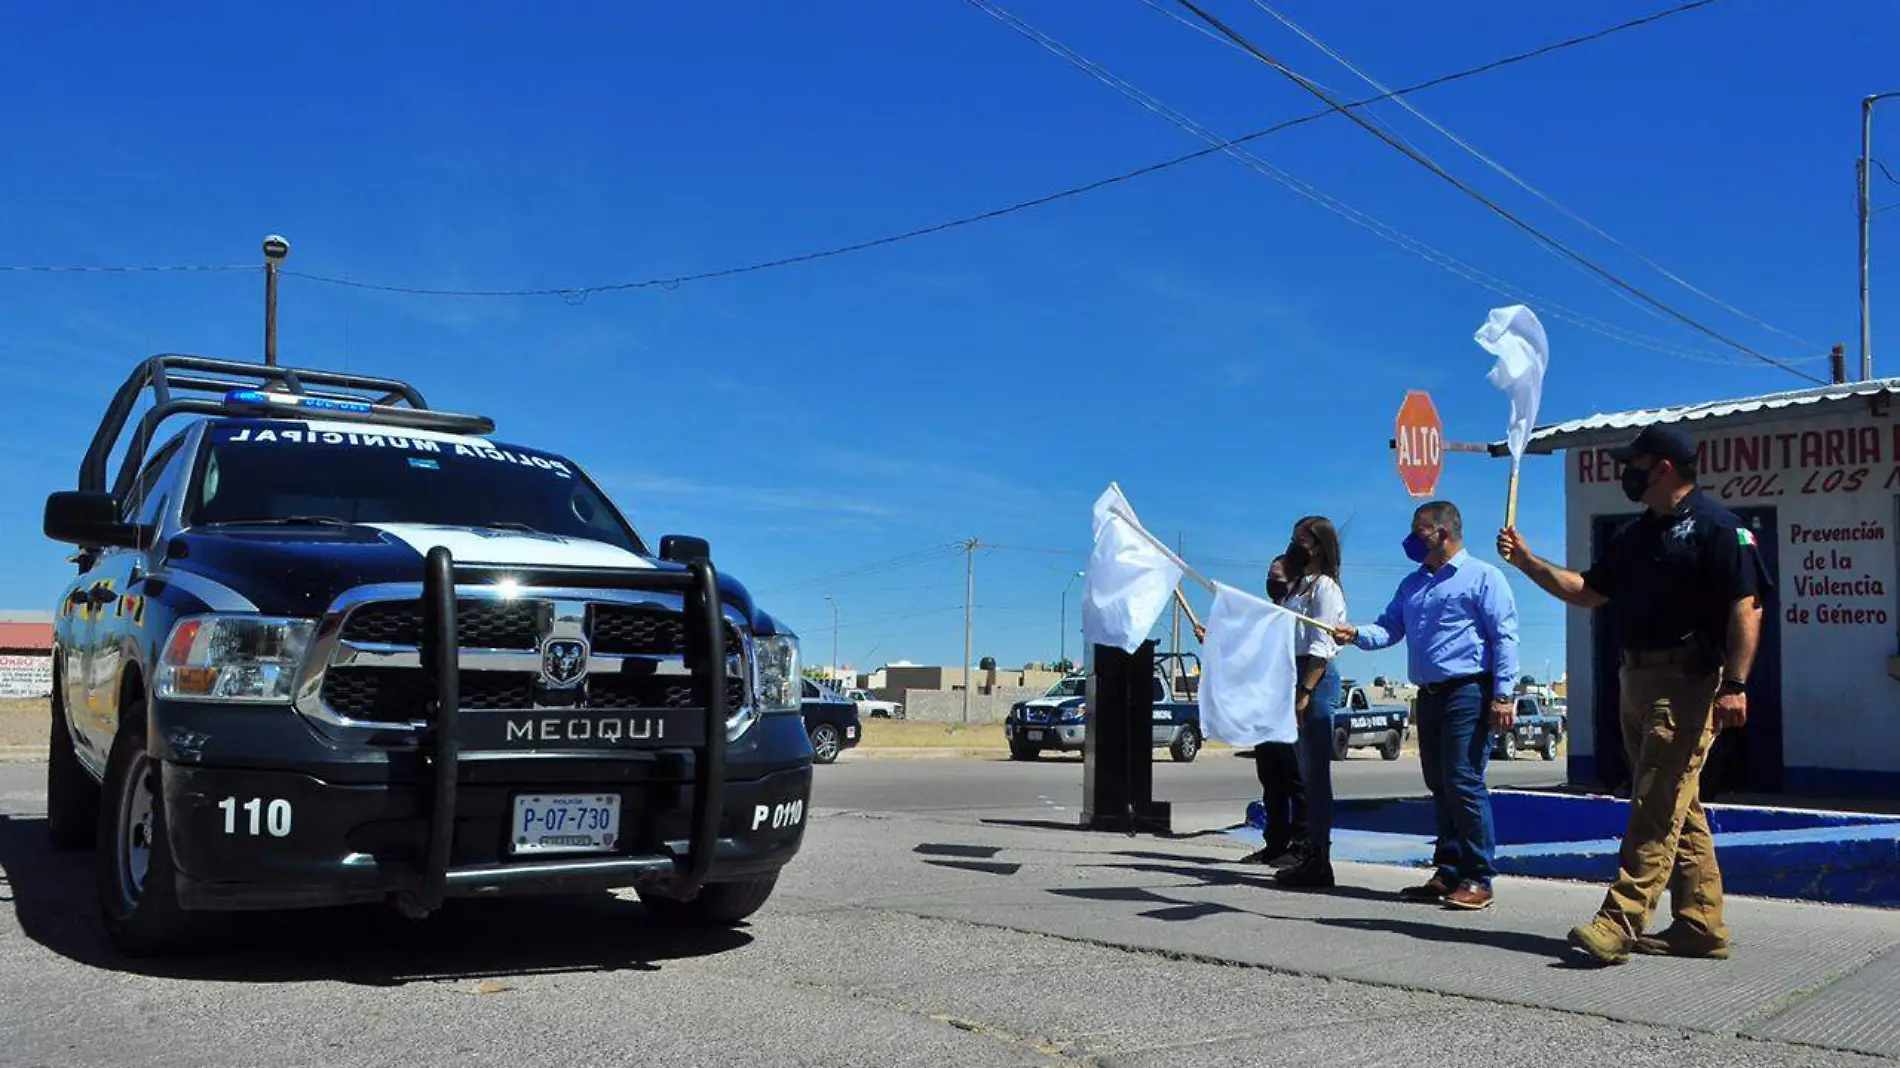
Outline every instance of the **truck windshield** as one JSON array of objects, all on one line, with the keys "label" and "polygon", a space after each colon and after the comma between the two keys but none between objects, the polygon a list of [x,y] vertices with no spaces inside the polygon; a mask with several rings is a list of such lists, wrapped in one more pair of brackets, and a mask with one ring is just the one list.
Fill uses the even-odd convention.
[{"label": "truck windshield", "polygon": [[1086,695],[1086,679],[1081,677],[1063,679],[1054,685],[1045,695],[1051,697],[1074,697]]},{"label": "truck windshield", "polygon": [[442,441],[406,436],[402,431],[373,428],[330,429],[288,422],[212,426],[187,504],[185,521],[194,524],[300,521],[359,523],[412,523],[512,529],[596,540],[640,554],[645,549],[604,497],[570,462],[552,455],[474,441]]}]

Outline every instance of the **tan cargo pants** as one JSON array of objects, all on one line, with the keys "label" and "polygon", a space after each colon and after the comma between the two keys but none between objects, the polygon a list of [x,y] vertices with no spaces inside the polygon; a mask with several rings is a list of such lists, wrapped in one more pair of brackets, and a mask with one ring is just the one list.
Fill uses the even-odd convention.
[{"label": "tan cargo pants", "polygon": [[1625,653],[1621,673],[1621,721],[1624,749],[1632,774],[1629,820],[1620,852],[1618,876],[1607,892],[1598,916],[1632,939],[1644,932],[1665,887],[1669,892],[1675,921],[1689,934],[1725,943],[1729,939],[1722,915],[1723,894],[1710,825],[1699,799],[1701,772],[1716,735],[1713,708],[1721,672],[1695,678],[1684,673],[1682,653]]}]

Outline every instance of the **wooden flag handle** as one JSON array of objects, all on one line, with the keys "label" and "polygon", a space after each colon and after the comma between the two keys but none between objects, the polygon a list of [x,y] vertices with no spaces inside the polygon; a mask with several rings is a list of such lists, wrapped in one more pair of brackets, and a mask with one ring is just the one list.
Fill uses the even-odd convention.
[{"label": "wooden flag handle", "polygon": [[1197,629],[1201,629],[1202,625],[1177,585],[1173,592],[1174,599],[1187,616],[1192,626]]},{"label": "wooden flag handle", "polygon": [[[1277,609],[1305,623],[1313,626],[1330,635],[1333,631],[1334,627],[1317,619],[1274,605]],[[1177,586],[1173,592],[1175,600],[1187,615],[1190,621],[1198,629],[1202,625]]]},{"label": "wooden flag handle", "polygon": [[1514,462],[1510,474],[1507,495],[1507,508],[1505,520],[1505,527],[1512,530],[1515,526],[1515,519],[1517,511],[1519,480],[1519,469]]}]

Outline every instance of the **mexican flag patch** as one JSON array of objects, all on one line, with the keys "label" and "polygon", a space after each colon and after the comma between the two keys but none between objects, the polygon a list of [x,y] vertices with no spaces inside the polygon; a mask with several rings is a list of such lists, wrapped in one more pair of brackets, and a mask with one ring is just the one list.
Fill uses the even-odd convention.
[{"label": "mexican flag patch", "polygon": [[1738,543],[1744,547],[1754,548],[1757,544],[1755,537],[1749,529],[1737,527],[1737,531]]}]

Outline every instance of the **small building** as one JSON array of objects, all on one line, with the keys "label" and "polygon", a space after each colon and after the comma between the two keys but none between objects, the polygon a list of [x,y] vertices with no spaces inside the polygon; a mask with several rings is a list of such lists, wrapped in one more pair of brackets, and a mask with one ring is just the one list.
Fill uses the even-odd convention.
[{"label": "small building", "polygon": [[53,626],[50,614],[30,612],[0,613],[0,698],[18,699],[49,697],[52,689],[52,664]]},{"label": "small building", "polygon": [[[1675,424],[1697,440],[1702,490],[1748,523],[1777,587],[1766,603],[1759,655],[1750,676],[1748,723],[1740,731],[1723,731],[1705,772],[1705,791],[1787,794],[1821,798],[1895,797],[1900,795],[1900,426],[1893,411],[1900,380],[1887,378],[1721,402],[1601,415],[1538,429],[1527,451],[1564,454],[1567,566],[1582,570],[1609,536],[1640,511],[1623,496],[1609,449],[1629,442],[1643,425]],[[1568,777],[1576,785],[1612,788],[1628,779],[1618,726],[1618,666],[1606,611],[1569,613],[1565,691],[1571,708]]]}]

